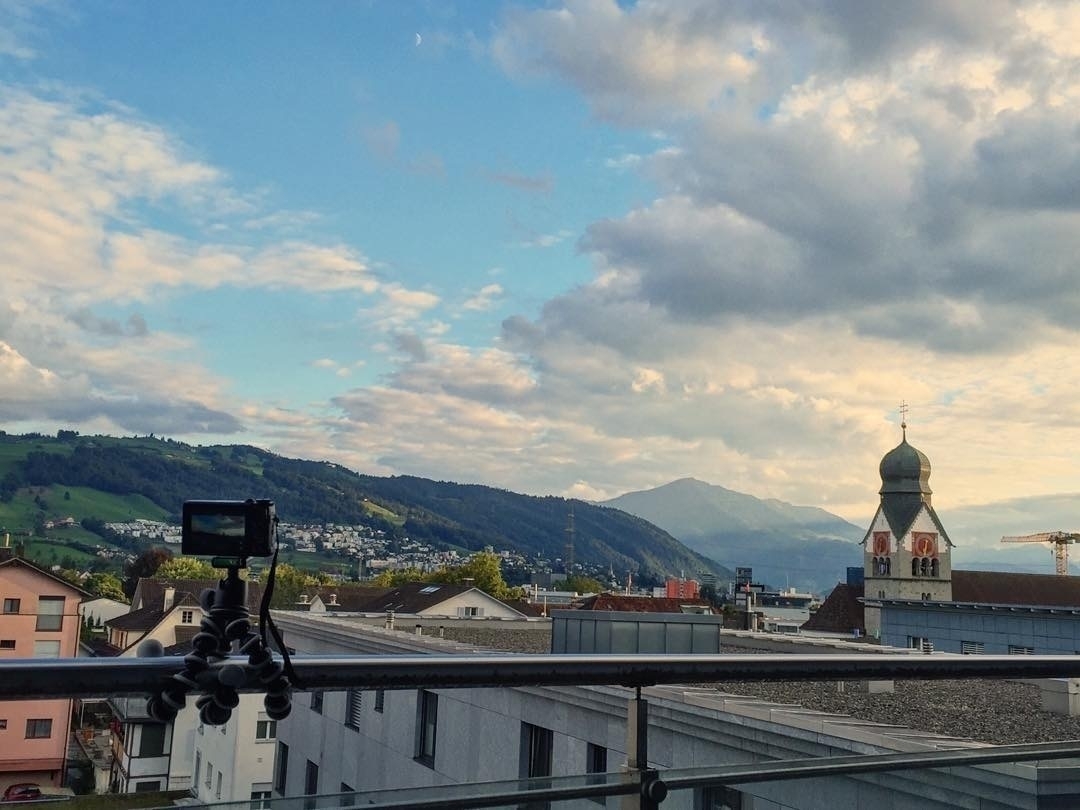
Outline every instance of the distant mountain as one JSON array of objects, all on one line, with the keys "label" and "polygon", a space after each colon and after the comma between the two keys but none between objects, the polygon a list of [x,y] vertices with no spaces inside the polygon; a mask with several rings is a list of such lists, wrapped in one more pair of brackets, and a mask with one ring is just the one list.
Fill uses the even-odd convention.
[{"label": "distant mountain", "polygon": [[866,530],[820,508],[797,506],[776,500],[765,500],[686,477],[655,489],[628,493],[603,503],[637,515],[666,530],[692,549],[729,567],[753,566],[755,580],[779,587],[794,587],[824,594],[845,577],[847,566],[862,565],[861,549],[858,545]]},{"label": "distant mountain", "polygon": [[176,521],[184,499],[268,498],[275,501],[279,517],[288,522],[330,522],[372,525],[396,536],[421,540],[437,546],[479,550],[487,546],[555,559],[564,555],[568,517],[573,509],[576,529],[575,560],[607,570],[610,565],[621,579],[627,572],[656,581],[682,570],[696,575],[708,570],[729,578],[730,572],[684,546],[666,532],[640,518],[618,510],[561,498],[528,496],[486,486],[456,484],[406,476],[386,478],[359,474],[340,465],[282,457],[254,447],[238,445],[199,447],[165,439],[82,436],[62,430],[57,437],[0,435],[0,530],[45,532],[47,523],[70,516],[84,523],[78,538],[85,539],[102,521],[171,515]]}]

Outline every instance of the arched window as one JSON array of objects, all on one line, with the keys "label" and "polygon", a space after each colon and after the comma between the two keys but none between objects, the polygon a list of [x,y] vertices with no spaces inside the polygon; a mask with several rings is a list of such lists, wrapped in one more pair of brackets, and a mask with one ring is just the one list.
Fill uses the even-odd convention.
[{"label": "arched window", "polygon": [[922,558],[920,566],[922,576],[926,577],[930,576],[930,562],[929,558]]},{"label": "arched window", "polygon": [[935,558],[931,560],[931,577],[940,577],[940,568],[939,559]]},{"label": "arched window", "polygon": [[884,560],[884,572],[886,576],[891,575],[891,558],[887,556]]},{"label": "arched window", "polygon": [[911,567],[912,569],[912,576],[914,577],[919,576],[919,562],[918,558],[913,558]]}]

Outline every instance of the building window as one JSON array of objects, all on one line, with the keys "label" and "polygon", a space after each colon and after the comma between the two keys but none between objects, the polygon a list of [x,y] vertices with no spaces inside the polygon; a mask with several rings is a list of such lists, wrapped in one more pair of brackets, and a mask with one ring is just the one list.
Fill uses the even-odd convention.
[{"label": "building window", "polygon": [[[602,784],[606,781],[603,775],[607,773],[607,748],[588,742],[586,752],[586,773],[591,775],[586,784]],[[606,798],[602,796],[592,797],[592,801],[602,806],[606,806]]]},{"label": "building window", "polygon": [[166,726],[162,724],[144,724],[141,729],[139,755],[137,756],[144,757],[149,757],[162,756],[164,752]]},{"label": "building window", "polygon": [[311,693],[310,700],[310,706],[311,710],[318,713],[322,713],[324,700],[324,693],[320,690],[316,690]]},{"label": "building window", "polygon": [[193,775],[192,784],[196,786],[198,785],[201,769],[201,751],[195,751],[195,758]]},{"label": "building window", "polygon": [[250,796],[250,806],[251,810],[268,810],[272,807],[271,802],[272,794],[270,790],[264,789],[252,789]]},{"label": "building window", "polygon": [[913,558],[911,566],[912,570],[912,576],[915,577],[919,576],[919,572],[920,568],[918,558]]},{"label": "building window", "polygon": [[256,726],[256,740],[263,741],[272,741],[276,736],[276,721],[270,720],[258,720]]},{"label": "building window", "polygon": [[207,760],[207,768],[205,784],[206,788],[209,790],[213,782],[213,768],[211,763]]},{"label": "building window", "polygon": [[[317,764],[309,760],[306,763],[304,794],[311,797],[318,795],[318,777],[319,769]],[[305,801],[305,807],[311,810],[316,806],[316,799],[310,799]]]},{"label": "building window", "polygon": [[40,596],[38,602],[38,610],[36,626],[36,631],[62,631],[65,596]]},{"label": "building window", "polygon": [[979,655],[984,654],[984,642],[976,641],[961,641],[961,653],[965,655]]},{"label": "building window", "polygon": [[1008,645],[1008,654],[1013,655],[1034,655],[1034,648],[1025,646],[1013,645]]},{"label": "building window", "polygon": [[3,603],[3,614],[17,614],[20,612],[21,600],[18,598],[4,598]]},{"label": "building window", "polygon": [[5,718],[0,718],[0,730],[7,730],[7,719]]},{"label": "building window", "polygon": [[135,784],[135,793],[144,792],[156,792],[161,790],[161,784],[160,780],[154,780],[152,781],[141,781]]},{"label": "building window", "polygon": [[340,785],[340,796],[339,807],[353,807],[356,803],[355,789],[346,783],[342,782]]},{"label": "building window", "polygon": [[217,776],[216,783],[215,798],[220,800],[222,796],[222,792],[223,772],[219,770]]},{"label": "building window", "polygon": [[34,641],[33,658],[60,658],[60,648],[61,642],[58,640],[46,641]]},{"label": "building window", "polygon": [[418,694],[417,709],[416,760],[430,767],[434,767],[437,723],[438,697],[436,693],[422,690]]},{"label": "building window", "polygon": [[351,729],[358,730],[360,727],[362,715],[361,711],[362,707],[362,691],[358,689],[348,689],[347,696],[345,725]]},{"label": "building window", "polygon": [[380,713],[384,713],[385,695],[385,689],[378,689],[375,691],[374,704],[374,711]]},{"label": "building window", "polygon": [[607,773],[607,749],[605,747],[588,742],[586,754],[586,773],[590,774]]},{"label": "building window", "polygon": [[462,606],[457,608],[457,615],[460,617],[482,617],[484,614],[484,610],[482,607],[472,606]]},{"label": "building window", "polygon": [[279,741],[275,766],[276,767],[274,788],[280,795],[285,796],[287,778],[289,749],[286,743]]},{"label": "building window", "polygon": [[16,650],[16,641],[13,639],[4,639],[0,641],[0,649],[7,650]]},{"label": "building window", "polygon": [[192,624],[194,620],[194,611],[190,610],[182,610],[181,613],[181,624]]},{"label": "building window", "polygon": [[940,576],[940,564],[938,558],[931,559],[931,577],[935,577],[935,578]]},{"label": "building window", "polygon": [[545,777],[551,775],[552,771],[553,739],[553,731],[542,727],[527,723],[522,723],[522,747],[521,774],[523,778]]},{"label": "building window", "polygon": [[695,803],[695,810],[742,810],[743,806],[741,792],[726,786],[711,786],[709,787],[701,788]]},{"label": "building window", "polygon": [[46,718],[44,719],[28,719],[26,722],[26,731],[25,738],[30,739],[51,738],[52,718]]},{"label": "building window", "polygon": [[924,637],[908,636],[908,648],[915,649],[925,652],[933,652],[933,644],[930,638]]}]

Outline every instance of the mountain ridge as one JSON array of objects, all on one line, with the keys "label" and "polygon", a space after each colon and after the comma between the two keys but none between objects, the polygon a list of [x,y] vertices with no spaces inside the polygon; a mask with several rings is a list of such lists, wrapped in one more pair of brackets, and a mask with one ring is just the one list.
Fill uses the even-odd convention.
[{"label": "mountain ridge", "polygon": [[748,566],[754,569],[755,579],[779,587],[794,585],[815,592],[824,592],[843,579],[847,565],[861,565],[861,552],[857,545],[866,530],[820,508],[794,505],[778,499],[763,499],[690,477],[684,477],[649,490],[638,490],[601,502],[640,516],[669,532],[689,547],[729,567]]}]

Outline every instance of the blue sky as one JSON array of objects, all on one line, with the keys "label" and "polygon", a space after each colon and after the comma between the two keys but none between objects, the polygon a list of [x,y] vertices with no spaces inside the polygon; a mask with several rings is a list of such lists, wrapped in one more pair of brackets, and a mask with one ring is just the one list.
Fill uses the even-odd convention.
[{"label": "blue sky", "polygon": [[598,499],[691,476],[757,495],[824,507],[864,523],[876,502],[877,460],[898,440],[897,405],[910,402],[911,440],[934,460],[937,498],[959,506],[1079,490],[1080,372],[1073,371],[1078,313],[1080,16],[1073,4],[924,2],[803,4],[779,11],[757,3],[670,2],[173,4],[2,0],[0,7],[0,416],[5,429],[160,434],[194,442],[248,442],[296,457],[327,458],[371,474],[409,474]]}]

